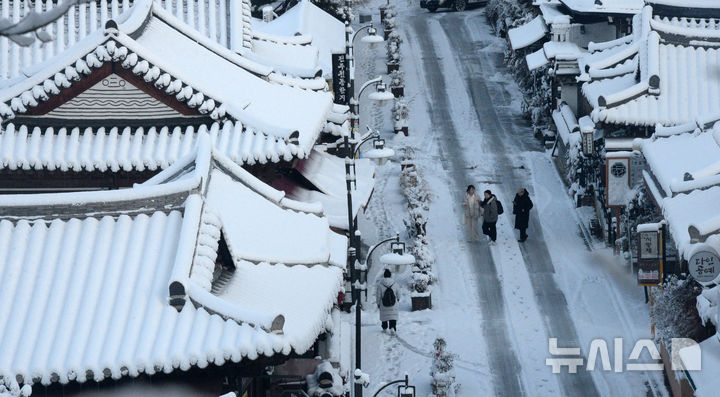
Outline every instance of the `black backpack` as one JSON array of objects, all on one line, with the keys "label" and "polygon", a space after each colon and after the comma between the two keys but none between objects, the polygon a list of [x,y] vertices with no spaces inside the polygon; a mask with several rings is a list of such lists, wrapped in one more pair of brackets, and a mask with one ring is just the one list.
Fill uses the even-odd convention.
[{"label": "black backpack", "polygon": [[391,286],[387,287],[386,288],[383,294],[382,298],[382,302],[383,306],[388,307],[394,306],[396,302],[396,297],[394,292],[391,284]]},{"label": "black backpack", "polygon": [[504,209],[500,201],[496,198],[497,210],[498,215],[500,215],[504,213]]}]

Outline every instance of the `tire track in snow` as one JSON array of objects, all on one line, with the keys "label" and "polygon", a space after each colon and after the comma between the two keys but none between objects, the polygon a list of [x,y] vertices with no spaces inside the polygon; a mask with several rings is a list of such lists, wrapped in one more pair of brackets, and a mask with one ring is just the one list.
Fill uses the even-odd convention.
[{"label": "tire track in snow", "polygon": [[[473,38],[473,29],[483,29],[487,30],[487,26],[470,27],[467,20],[471,17],[477,18],[478,14],[470,15],[449,14],[441,20],[441,24],[450,42],[472,100],[477,118],[481,123],[483,133],[490,138],[487,142],[495,156],[496,164],[504,168],[498,170],[498,179],[503,181],[503,185],[498,186],[506,198],[512,197],[516,188],[520,186],[529,186],[531,181],[526,173],[520,173],[513,165],[513,160],[522,156],[523,151],[535,149],[540,150],[539,146],[527,141],[527,136],[531,136],[529,129],[519,127],[516,118],[510,113],[512,97],[501,83],[487,80],[487,76],[502,73],[502,69],[497,70],[487,51],[476,52]],[[518,248],[528,273],[536,301],[549,337],[557,337],[564,345],[579,346],[579,340],[575,326],[568,309],[565,296],[556,283],[554,277],[554,268],[542,234],[542,229],[536,216],[532,216],[530,224],[535,236]],[[599,395],[591,374],[583,370],[575,374],[562,373],[556,376],[566,396],[582,395],[590,397]],[[509,219],[501,219],[500,223]]]},{"label": "tire track in snow", "polygon": [[[502,288],[495,265],[492,260],[486,260],[491,257],[487,246],[473,245],[469,251],[474,263],[482,265],[482,269],[476,273],[483,319],[482,324],[483,335],[487,344],[489,365],[493,370],[492,377],[496,396],[521,396],[527,394],[520,378],[522,369],[507,332],[506,311]],[[448,171],[456,185],[461,181],[472,180],[467,173],[467,165],[459,151],[460,145],[450,112],[450,102],[445,88],[447,84],[443,73],[438,62],[438,56],[431,36],[429,22],[425,15],[417,15],[409,18],[421,48],[422,61],[429,94],[426,98],[431,115],[432,128],[438,132],[443,132],[442,138],[437,140],[441,150],[444,168]],[[460,193],[456,200],[462,201],[463,187],[454,186],[454,190]]]}]

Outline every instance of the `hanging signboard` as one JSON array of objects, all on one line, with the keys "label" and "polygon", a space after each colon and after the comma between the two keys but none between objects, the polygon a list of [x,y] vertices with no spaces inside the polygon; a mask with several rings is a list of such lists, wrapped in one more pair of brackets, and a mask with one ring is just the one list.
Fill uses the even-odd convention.
[{"label": "hanging signboard", "polygon": [[610,157],[606,159],[606,177],[607,185],[606,198],[608,207],[621,207],[626,205],[626,201],[630,190],[630,157]]},{"label": "hanging signboard", "polygon": [[334,98],[334,102],[338,104],[347,105],[349,104],[349,92],[348,88],[349,76],[349,69],[348,62],[345,52],[340,53],[332,53],[332,79]]},{"label": "hanging signboard", "polygon": [[693,254],[688,261],[688,265],[689,271],[693,278],[701,284],[706,285],[712,283],[717,278],[720,273],[720,259],[714,249],[708,246],[709,247],[704,247]]},{"label": "hanging signboard", "polygon": [[662,271],[661,260],[662,256],[661,237],[661,233],[656,230],[651,231],[642,231],[638,233],[638,264],[637,281],[639,285],[643,285],[652,286],[660,284],[662,280]]}]

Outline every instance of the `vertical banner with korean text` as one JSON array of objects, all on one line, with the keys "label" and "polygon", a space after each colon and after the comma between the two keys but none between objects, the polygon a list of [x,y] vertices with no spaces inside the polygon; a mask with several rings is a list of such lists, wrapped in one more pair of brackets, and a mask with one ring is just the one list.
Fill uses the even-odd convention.
[{"label": "vertical banner with korean text", "polygon": [[349,74],[349,69],[346,55],[343,51],[342,53],[332,53],[332,79],[334,98],[334,102],[338,104],[348,105],[350,97],[348,88]]}]

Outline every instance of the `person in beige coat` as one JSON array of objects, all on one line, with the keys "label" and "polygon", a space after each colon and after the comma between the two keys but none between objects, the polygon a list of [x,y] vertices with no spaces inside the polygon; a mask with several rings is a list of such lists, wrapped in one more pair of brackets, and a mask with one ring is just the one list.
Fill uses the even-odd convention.
[{"label": "person in beige coat", "polygon": [[477,194],[473,185],[469,185],[466,190],[466,194],[463,203],[467,237],[467,241],[479,240],[480,236],[478,232],[478,220],[483,214],[483,209],[480,204],[481,204],[482,200],[478,194]]}]

